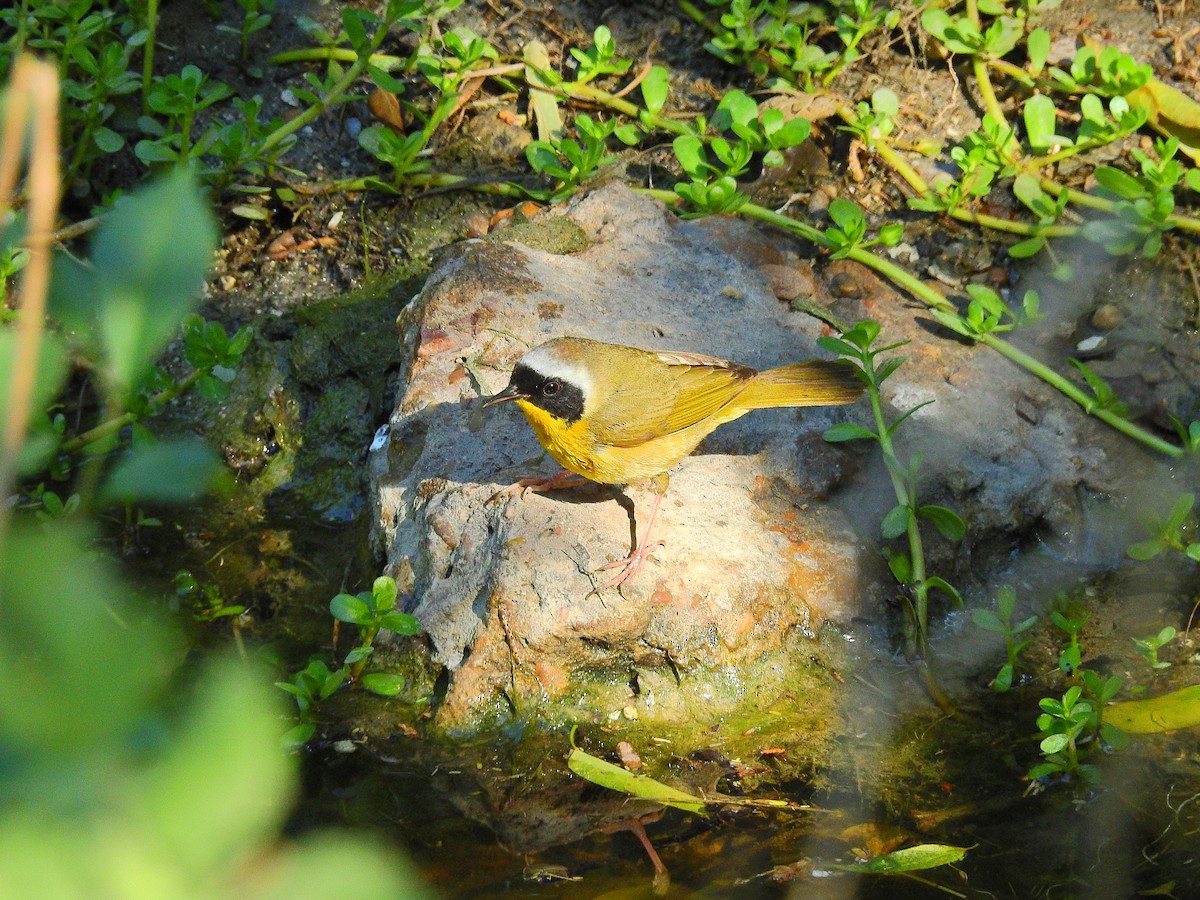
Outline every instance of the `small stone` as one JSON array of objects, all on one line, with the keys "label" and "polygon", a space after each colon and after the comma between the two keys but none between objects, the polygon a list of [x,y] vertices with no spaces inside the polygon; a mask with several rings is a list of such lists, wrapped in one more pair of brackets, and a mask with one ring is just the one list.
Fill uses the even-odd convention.
[{"label": "small stone", "polygon": [[464,217],[464,229],[467,237],[472,238],[480,238],[486,235],[490,228],[491,223],[488,215],[478,209],[468,214]]},{"label": "small stone", "polygon": [[811,297],[815,292],[815,281],[810,267],[805,268],[798,265],[780,265],[770,264],[762,267],[764,272],[770,280],[774,292],[777,298],[783,301],[790,301],[798,297]]},{"label": "small stone", "polygon": [[638,769],[642,767],[642,761],[639,755],[633,747],[628,741],[620,741],[617,746],[617,754],[623,766],[630,771]]},{"label": "small stone", "polygon": [[838,272],[832,278],[830,284],[831,293],[837,297],[853,299],[861,298],[864,293],[861,283],[852,275],[847,272]]},{"label": "small stone", "polygon": [[632,705],[627,705],[622,711],[625,718],[632,721],[638,719],[638,710]]},{"label": "small stone", "polygon": [[1106,338],[1102,335],[1093,335],[1079,341],[1076,345],[1076,351],[1083,353],[1093,353],[1102,349],[1106,343]]},{"label": "small stone", "polygon": [[1095,310],[1091,318],[1091,323],[1094,328],[1103,331],[1110,331],[1116,328],[1122,321],[1121,310],[1114,303],[1103,303]]}]

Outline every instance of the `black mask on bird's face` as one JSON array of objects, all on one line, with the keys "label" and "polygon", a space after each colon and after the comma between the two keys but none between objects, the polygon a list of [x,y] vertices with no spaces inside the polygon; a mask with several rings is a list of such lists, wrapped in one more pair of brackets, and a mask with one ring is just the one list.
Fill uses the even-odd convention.
[{"label": "black mask on bird's face", "polygon": [[584,398],[582,389],[564,378],[545,374],[530,366],[520,362],[513,369],[509,384],[504,390],[487,400],[484,405],[488,406],[511,400],[522,399],[542,409],[569,424],[579,421],[583,413]]}]

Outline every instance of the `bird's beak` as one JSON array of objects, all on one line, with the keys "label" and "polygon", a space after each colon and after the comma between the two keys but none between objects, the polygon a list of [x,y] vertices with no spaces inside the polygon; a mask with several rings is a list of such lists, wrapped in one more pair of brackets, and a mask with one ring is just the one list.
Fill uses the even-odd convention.
[{"label": "bird's beak", "polygon": [[489,398],[484,402],[483,407],[487,407],[508,401],[526,397],[527,395],[522,392],[516,385],[510,383],[506,388],[497,394]]}]

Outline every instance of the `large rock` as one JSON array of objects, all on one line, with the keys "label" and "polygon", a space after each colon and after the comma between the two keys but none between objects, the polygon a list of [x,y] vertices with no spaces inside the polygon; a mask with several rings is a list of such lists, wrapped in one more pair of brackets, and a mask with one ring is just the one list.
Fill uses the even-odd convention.
[{"label": "large rock", "polygon": [[[554,472],[522,416],[513,408],[480,409],[479,396],[503,388],[513,361],[530,346],[566,333],[640,346],[697,351],[765,368],[814,356],[819,322],[787,312],[754,262],[780,254],[748,226],[726,222],[681,224],[656,203],[614,185],[587,196],[568,211],[593,243],[569,257],[510,243],[476,242],[463,245],[439,269],[401,321],[404,342],[418,351],[386,444],[372,459],[389,570],[413,573],[408,585],[437,660],[453,673],[440,716],[447,726],[469,725],[501,696],[517,707],[530,697],[562,695],[587,672],[631,672],[635,666],[719,670],[781,650],[790,635],[814,629],[813,615],[847,617],[857,597],[858,547],[843,515],[813,498],[832,493],[847,470],[842,451],[813,438],[843,412],[820,409],[758,411],[720,429],[674,472],[655,533],[666,543],[623,589],[595,592],[594,569],[628,553],[632,536],[630,506],[615,489],[597,486],[543,495],[501,492],[524,474]],[[648,513],[649,491],[631,490],[640,530]],[[715,226],[725,246],[712,241]]]}]

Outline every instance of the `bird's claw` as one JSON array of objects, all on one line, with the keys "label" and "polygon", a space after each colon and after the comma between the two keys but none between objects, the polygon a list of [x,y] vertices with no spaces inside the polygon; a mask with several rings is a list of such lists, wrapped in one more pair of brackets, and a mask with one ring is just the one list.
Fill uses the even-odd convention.
[{"label": "bird's claw", "polygon": [[616,575],[595,589],[593,593],[622,585],[632,577],[638,571],[645,560],[651,557],[654,552],[661,547],[665,546],[664,542],[658,541],[652,544],[642,545],[635,549],[628,557],[614,561],[599,567],[596,571],[605,571],[613,569],[619,569]]}]

